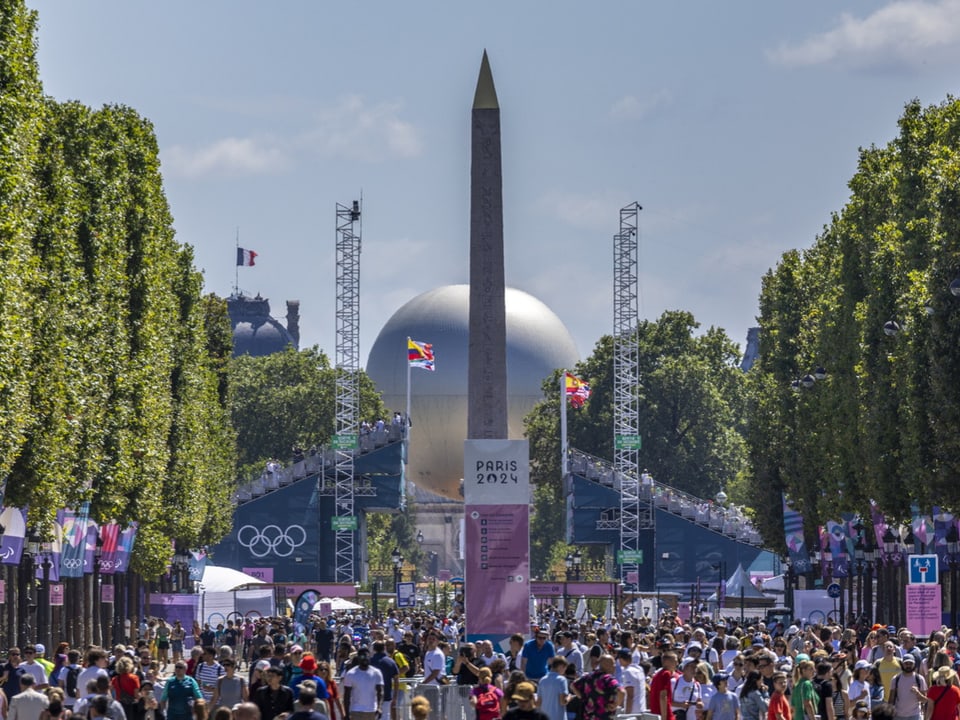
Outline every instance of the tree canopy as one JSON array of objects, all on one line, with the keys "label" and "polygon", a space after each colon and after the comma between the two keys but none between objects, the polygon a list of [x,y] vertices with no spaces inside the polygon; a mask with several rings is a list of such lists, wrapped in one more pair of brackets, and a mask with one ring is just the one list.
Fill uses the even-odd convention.
[{"label": "tree canopy", "polygon": [[224,303],[201,297],[202,280],[193,266],[192,250],[176,241],[160,175],[157,141],[150,123],[125,106],[107,106],[95,111],[76,102],[60,103],[43,96],[36,68],[34,41],[36,16],[19,0],[0,0],[0,255],[5,269],[0,283],[0,423],[0,472],[7,480],[5,504],[29,508],[29,523],[47,533],[58,509],[90,501],[92,514],[98,521],[140,522],[132,567],[150,577],[162,571],[171,554],[171,539],[192,547],[219,539],[228,528],[234,473],[234,440],[227,411],[224,323],[230,332]]},{"label": "tree canopy", "polygon": [[[925,108],[915,101],[908,104],[899,123],[899,136],[886,146],[862,149],[848,202],[805,252],[789,251],[764,278],[760,301],[760,357],[750,376],[749,438],[752,472],[749,485],[758,507],[757,522],[769,543],[784,545],[779,495],[785,491],[813,528],[843,511],[864,513],[871,498],[891,517],[904,519],[913,501],[929,511],[931,505],[960,508],[960,314],[960,300],[948,290],[960,270],[960,102],[953,99]],[[803,379],[819,368],[827,373],[823,380]]]}]

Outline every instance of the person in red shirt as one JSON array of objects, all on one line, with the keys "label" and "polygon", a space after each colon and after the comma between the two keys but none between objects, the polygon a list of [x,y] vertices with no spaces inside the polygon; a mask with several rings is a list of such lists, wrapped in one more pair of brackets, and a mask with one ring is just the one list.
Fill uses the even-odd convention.
[{"label": "person in red shirt", "polygon": [[677,654],[671,650],[661,655],[662,668],[652,676],[650,687],[649,709],[651,713],[659,716],[661,720],[673,720],[671,701],[672,689],[670,684],[677,674],[676,669],[678,661]]},{"label": "person in red shirt", "polygon": [[915,687],[911,688],[915,696],[926,704],[925,715],[926,720],[951,720],[957,717],[958,707],[960,703],[960,688],[957,687],[958,679],[957,673],[948,666],[944,666],[934,671],[931,676],[932,684],[925,695]]},{"label": "person in red shirt", "polygon": [[792,710],[789,702],[785,695],[787,684],[787,678],[785,673],[777,672],[773,674],[773,692],[770,697],[767,716],[767,720],[792,720]]}]

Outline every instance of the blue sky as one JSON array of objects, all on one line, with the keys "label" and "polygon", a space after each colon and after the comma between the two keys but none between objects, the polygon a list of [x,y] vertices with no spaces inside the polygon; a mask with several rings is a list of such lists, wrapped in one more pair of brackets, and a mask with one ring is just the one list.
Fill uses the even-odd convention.
[{"label": "blue sky", "polygon": [[655,318],[665,309],[687,308],[705,326],[721,326],[741,345],[755,317],[762,275],[786,249],[807,247],[848,197],[847,182],[855,170],[859,147],[891,141],[904,104],[913,98],[932,105],[959,91],[960,0],[880,2],[538,2],[364,2],[223,0],[148,2],[121,0],[26,0],[39,14],[39,63],[46,93],[59,99],[130,105],[154,123],[160,145],[165,185],[179,240],[193,246],[209,290],[225,296],[234,288],[234,240],[259,253],[256,268],[240,268],[240,289],[270,297],[275,317],[284,315],[284,299],[300,299],[302,345],[316,344],[333,357],[335,282],[334,253],[335,203],[365,198],[361,268],[361,357],[364,361],[382,325],[407,300],[434,287],[468,280],[470,107],[483,48],[488,50],[502,110],[506,282],[539,297],[568,325],[584,357],[612,326],[612,240],[621,206],[640,201],[641,317]]}]

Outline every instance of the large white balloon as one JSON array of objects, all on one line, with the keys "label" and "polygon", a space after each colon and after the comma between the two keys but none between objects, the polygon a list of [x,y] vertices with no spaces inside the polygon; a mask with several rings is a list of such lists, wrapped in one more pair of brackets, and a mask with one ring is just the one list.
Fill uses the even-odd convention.
[{"label": "large white balloon", "polygon": [[[385,402],[391,410],[404,412],[406,403],[407,365],[407,337],[434,345],[436,371],[431,372],[415,368],[411,370],[411,439],[407,477],[419,486],[449,498],[460,499],[460,483],[463,473],[463,443],[466,438],[467,418],[467,378],[469,285],[452,285],[431,290],[409,301],[394,314],[379,333],[368,358],[367,372],[383,395]],[[510,439],[521,439],[524,433],[523,418],[543,396],[541,384],[556,368],[572,369],[579,358],[576,346],[569,332],[557,316],[539,300],[520,290],[507,288],[505,294],[506,316],[508,431]]]}]

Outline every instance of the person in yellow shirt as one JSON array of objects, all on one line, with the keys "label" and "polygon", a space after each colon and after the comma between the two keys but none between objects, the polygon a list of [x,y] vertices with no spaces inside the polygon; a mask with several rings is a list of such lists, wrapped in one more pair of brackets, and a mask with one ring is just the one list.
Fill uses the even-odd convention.
[{"label": "person in yellow shirt", "polygon": [[901,664],[896,655],[897,649],[893,642],[888,640],[884,645],[883,650],[883,656],[876,664],[884,689],[884,702],[891,702],[892,692],[893,678],[901,672]]}]

